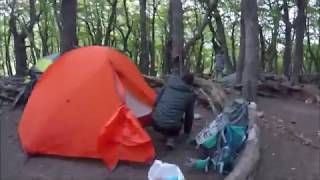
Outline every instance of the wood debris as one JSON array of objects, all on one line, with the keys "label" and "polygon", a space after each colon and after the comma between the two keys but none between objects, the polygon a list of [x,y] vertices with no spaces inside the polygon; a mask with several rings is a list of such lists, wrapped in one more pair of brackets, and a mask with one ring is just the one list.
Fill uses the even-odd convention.
[{"label": "wood debris", "polygon": [[24,81],[24,78],[10,77],[6,77],[1,79],[0,80],[0,106],[5,104],[12,103],[16,102],[24,88],[26,84]]}]

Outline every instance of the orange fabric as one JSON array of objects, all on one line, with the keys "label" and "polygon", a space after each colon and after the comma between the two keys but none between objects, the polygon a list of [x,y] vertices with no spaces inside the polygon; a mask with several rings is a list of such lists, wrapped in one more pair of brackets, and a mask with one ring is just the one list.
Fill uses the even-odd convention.
[{"label": "orange fabric", "polygon": [[128,160],[138,162],[147,162],[152,160],[154,156],[155,152],[150,138],[146,132],[142,128],[134,116],[126,106],[121,106],[110,120],[106,124],[100,135],[98,142],[98,150],[109,169],[113,169],[116,165],[119,160]]},{"label": "orange fabric", "polygon": [[[118,112],[128,115],[128,111],[118,110],[122,102],[117,93],[115,85],[116,81],[111,73],[115,72],[125,88],[129,90],[142,102],[151,107],[155,100],[155,92],[148,86],[139,72],[132,62],[125,56],[113,49],[109,48],[93,46],[76,49],[64,54],[52,65],[48,69],[41,77],[33,91],[26,106],[19,125],[18,130],[22,145],[25,151],[29,153],[51,154],[64,156],[96,158],[108,159],[108,153],[105,151],[97,151],[97,141],[102,142],[101,135],[102,128],[107,135],[109,130],[114,135],[124,136],[122,134],[118,134],[106,126],[111,119],[113,124],[115,120],[128,121],[136,121],[135,117],[125,118],[111,118]],[[119,156],[119,160],[128,160],[141,162],[141,160],[133,159],[130,157],[144,157],[145,151],[137,151],[134,149],[125,151],[124,155]],[[134,146],[146,148],[146,138],[144,137],[142,143]],[[126,132],[119,126],[118,133]],[[153,152],[153,147],[148,145],[148,151]],[[109,148],[110,152],[117,150],[111,148],[119,146],[113,146]],[[106,142],[109,142],[110,137],[104,136]],[[155,155],[151,153],[147,155],[151,158]],[[152,145],[150,137],[147,141]],[[121,145],[122,141],[116,141]],[[120,113],[119,117],[123,117]],[[136,131],[129,131],[129,133]]]}]

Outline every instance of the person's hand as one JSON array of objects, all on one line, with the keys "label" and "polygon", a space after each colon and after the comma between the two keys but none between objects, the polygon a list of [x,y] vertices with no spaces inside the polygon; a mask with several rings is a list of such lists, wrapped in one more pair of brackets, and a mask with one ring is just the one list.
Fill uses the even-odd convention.
[{"label": "person's hand", "polygon": [[196,165],[196,162],[197,160],[193,158],[187,158],[185,165],[189,167],[192,167]]}]

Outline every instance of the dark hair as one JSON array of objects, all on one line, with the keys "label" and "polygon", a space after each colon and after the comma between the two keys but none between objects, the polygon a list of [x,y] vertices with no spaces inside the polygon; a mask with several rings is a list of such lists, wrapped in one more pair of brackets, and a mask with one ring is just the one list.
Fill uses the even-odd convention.
[{"label": "dark hair", "polygon": [[187,84],[192,85],[194,80],[194,75],[191,73],[187,73],[182,76],[182,80]]}]

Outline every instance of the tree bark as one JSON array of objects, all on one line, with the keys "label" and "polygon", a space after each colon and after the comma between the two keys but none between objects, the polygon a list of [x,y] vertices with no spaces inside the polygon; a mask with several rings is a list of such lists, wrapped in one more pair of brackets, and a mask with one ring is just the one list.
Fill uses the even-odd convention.
[{"label": "tree bark", "polygon": [[283,0],[283,9],[284,11],[283,20],[285,24],[285,46],[283,58],[283,69],[284,75],[288,78],[290,78],[291,64],[291,58],[292,44],[291,37],[292,25],[289,19],[289,11],[288,4],[287,0]]},{"label": "tree bark", "polygon": [[261,68],[264,72],[265,68],[265,39],[263,34],[263,30],[261,25],[259,25],[259,34],[260,50],[260,56]]},{"label": "tree bark", "polygon": [[190,50],[190,49],[196,42],[196,41],[202,37],[202,34],[204,30],[207,26],[209,24],[211,24],[211,19],[213,8],[213,7],[217,5],[217,0],[209,0],[207,4],[207,8],[206,13],[204,16],[201,24],[194,34],[194,36],[187,42],[186,43],[185,48],[186,54],[188,54]]},{"label": "tree bark", "polygon": [[259,54],[258,25],[257,4],[257,0],[243,0],[243,5],[241,8],[241,13],[243,13],[244,20],[245,26],[245,64],[242,81],[243,86],[242,93],[245,98],[250,101],[256,101],[257,87],[259,72],[259,57],[258,52]]},{"label": "tree bark", "polygon": [[49,54],[48,39],[49,39],[48,28],[49,24],[48,26],[48,16],[47,12],[45,12],[44,17],[45,18],[43,24],[44,22],[44,27],[42,27],[41,23],[38,23],[39,33],[41,41],[42,47],[42,56],[45,56]]},{"label": "tree bark", "polygon": [[108,21],[108,24],[106,32],[105,37],[104,45],[106,46],[110,46],[111,44],[111,39],[110,35],[114,25],[114,23],[116,20],[116,16],[117,4],[118,0],[108,0],[108,1],[111,6],[111,12],[110,17]]},{"label": "tree bark", "polygon": [[151,63],[150,72],[151,75],[154,76],[156,75],[155,66],[156,59],[155,44],[156,43],[155,38],[155,19],[158,6],[158,4],[160,1],[153,0],[152,2],[153,2],[152,20],[152,25],[151,38],[152,40],[150,46]]},{"label": "tree bark", "polygon": [[213,68],[215,56],[217,54],[220,52],[220,47],[218,43],[216,41],[216,30],[214,28],[212,23],[209,23],[209,28],[212,34],[212,36],[211,41],[213,49],[212,54],[211,61],[210,72],[213,73]]},{"label": "tree bark", "polygon": [[40,58],[40,51],[37,47],[35,43],[34,34],[33,32],[29,33],[28,34],[28,38],[30,42],[30,49],[33,61],[33,64],[36,64],[36,59]]},{"label": "tree bark", "polygon": [[124,0],[123,3],[124,8],[125,12],[125,16],[126,20],[127,31],[126,33],[122,32],[121,33],[123,37],[123,51],[128,53],[130,57],[132,57],[132,53],[128,48],[128,42],[130,35],[132,31],[132,22],[130,22],[128,9],[127,6],[127,0]]},{"label": "tree bark", "polygon": [[[236,82],[237,84],[241,84],[242,80],[243,72],[245,64],[245,56],[246,38],[244,18],[243,15],[244,17],[243,13],[241,13],[240,26],[240,49],[237,66],[236,75]],[[241,1],[241,9],[242,7],[245,1]]]},{"label": "tree bark", "polygon": [[184,61],[186,53],[184,49],[184,40],[183,36],[184,36],[183,16],[183,12],[181,0],[170,0],[170,8],[169,8],[171,15],[172,20],[171,23],[171,28],[170,34],[171,32],[172,47],[172,51],[171,55],[172,60],[170,61],[173,61],[173,59],[177,58],[178,62],[173,63],[176,69],[179,69],[178,73],[179,71],[180,75],[182,75],[186,69],[185,68],[185,61]]},{"label": "tree bark", "polygon": [[77,7],[77,0],[62,0],[61,8],[62,20],[62,25],[63,29],[62,34],[62,39],[60,39],[61,45],[61,53],[64,53],[74,48],[77,44],[77,38],[76,31],[77,31],[76,27]]},{"label": "tree bark", "polygon": [[200,39],[201,39],[200,44],[198,55],[196,61],[196,70],[197,74],[201,75],[203,72],[203,68],[202,70],[203,64],[203,57],[202,55],[204,43],[204,36],[202,35]]},{"label": "tree bark", "polygon": [[15,8],[16,8],[17,0],[13,0],[11,4],[10,3],[11,9],[9,24],[10,31],[13,35],[14,41],[14,51],[16,62],[16,76],[25,76],[27,71],[27,59],[26,44],[25,39],[27,35],[32,33],[34,25],[38,20],[40,16],[40,13],[38,16],[36,15],[35,0],[29,0],[29,15],[30,19],[26,26],[27,27],[21,27],[21,32],[18,32],[17,23],[18,20],[15,13],[16,13]]},{"label": "tree bark", "polygon": [[276,4],[273,8],[273,6],[270,0],[268,2],[268,4],[269,8],[272,13],[271,14],[273,22],[272,34],[271,41],[270,45],[267,48],[265,55],[265,62],[267,63],[266,70],[268,72],[273,72],[275,69],[275,61],[277,57],[277,44],[279,32],[280,19],[281,17],[280,11],[281,11],[279,3],[277,1],[273,2]]},{"label": "tree bark", "polygon": [[[314,53],[312,48],[311,45],[310,30],[310,21],[308,17],[307,30],[306,34],[307,38],[307,42],[308,50],[310,57],[310,68],[307,69],[309,69],[309,73],[313,72],[312,71],[312,62],[315,66],[315,69],[318,71],[320,71],[320,66],[318,61],[317,60],[315,53]],[[319,45],[320,47],[320,44]]]},{"label": "tree bark", "polygon": [[303,45],[304,33],[306,26],[306,17],[305,10],[307,3],[305,0],[297,0],[296,3],[297,3],[298,11],[298,15],[295,21],[296,40],[295,43],[295,52],[293,69],[291,83],[294,84],[294,85],[299,83],[299,78],[302,74],[303,58],[303,49],[304,49]]},{"label": "tree bark", "polygon": [[146,21],[147,21],[146,14],[146,0],[139,0],[140,6],[140,38],[141,42],[140,49],[141,49],[140,60],[139,64],[141,72],[144,74],[149,74],[149,63],[150,65],[149,56],[148,39]]},{"label": "tree bark", "polygon": [[11,63],[10,52],[10,43],[11,37],[11,33],[10,31],[7,33],[5,33],[5,62],[9,77],[10,76],[12,76],[13,75]]},{"label": "tree bark", "polygon": [[101,11],[103,10],[100,10],[104,8],[101,0],[100,2],[99,2],[95,2],[95,11],[96,15],[95,13],[96,18],[95,16],[96,26],[97,26],[96,29],[95,40],[94,44],[97,45],[102,45],[103,37],[103,29],[102,22],[103,24],[102,19],[103,15]]},{"label": "tree bark", "polygon": [[232,62],[234,67],[235,67],[237,66],[236,55],[235,38],[235,31],[236,23],[235,21],[232,25],[231,41],[232,47]]},{"label": "tree bark", "polygon": [[[63,27],[62,23],[61,8],[60,9],[60,13],[59,10],[59,5],[58,5],[56,0],[52,0],[53,8],[54,15],[55,19],[59,32],[59,39],[61,40],[63,37]],[[61,50],[62,47],[60,46],[61,42],[59,44],[59,40],[57,44],[58,51],[62,51]],[[61,2],[60,5],[61,7]]]},{"label": "tree bark", "polygon": [[25,76],[27,71],[27,57],[25,41],[26,35],[24,34],[15,34],[13,35],[14,39],[14,52],[16,60],[16,76]]},{"label": "tree bark", "polygon": [[227,46],[225,34],[224,25],[222,21],[221,16],[218,9],[217,5],[215,5],[214,7],[213,5],[213,10],[214,14],[213,16],[215,20],[217,28],[216,31],[216,38],[219,43],[221,47],[222,52],[224,56],[224,60],[226,65],[226,73],[228,74],[234,72],[234,68],[231,62],[229,55],[228,47]]}]

